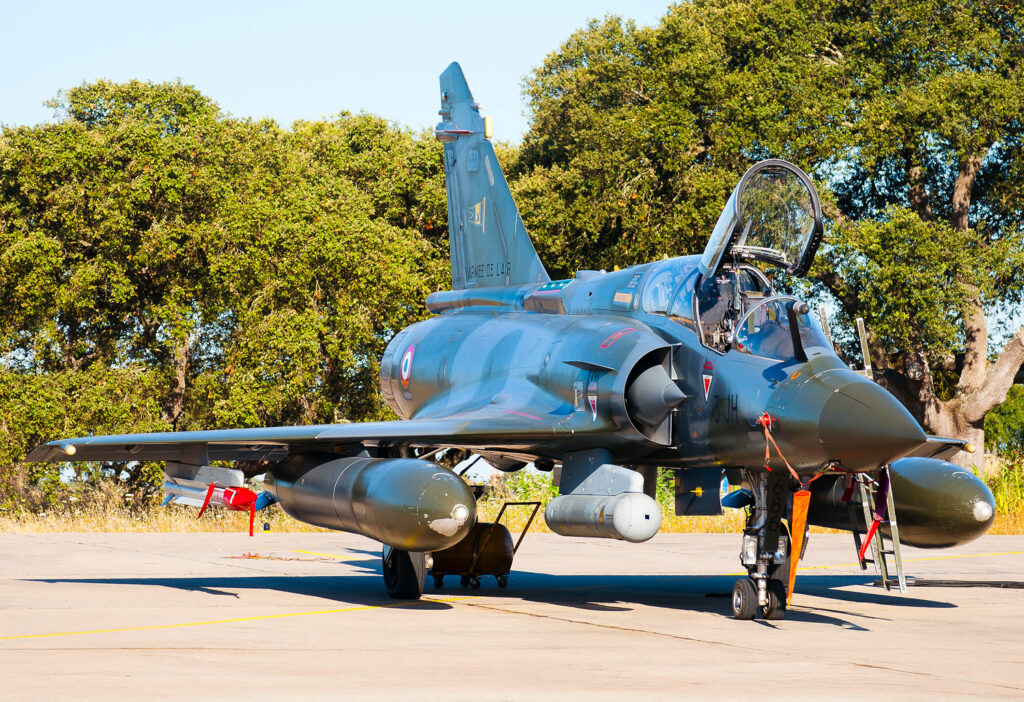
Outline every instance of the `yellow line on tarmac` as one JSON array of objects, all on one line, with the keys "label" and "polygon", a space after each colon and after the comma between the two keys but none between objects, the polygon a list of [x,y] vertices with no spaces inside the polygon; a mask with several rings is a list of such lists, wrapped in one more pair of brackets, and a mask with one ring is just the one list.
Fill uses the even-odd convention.
[{"label": "yellow line on tarmac", "polygon": [[[444,603],[461,601],[480,597],[474,595],[435,599],[431,598],[378,605],[367,605],[344,608],[256,616],[159,625],[37,634],[6,636],[0,636],[1,641],[61,637],[94,634],[119,633],[156,630],[257,621],[380,609],[405,607],[423,602]],[[1024,550],[981,554],[971,554],[907,559],[908,562],[1003,556],[1024,554]],[[822,569],[841,567],[856,567],[859,563],[799,567],[798,570]],[[339,558],[348,558],[337,555],[306,551],[296,552]],[[748,573],[729,573],[730,576],[742,576]]]},{"label": "yellow line on tarmac", "polygon": [[[1024,554],[1024,551],[1014,551],[1012,552],[1001,552],[981,554],[967,554],[933,557],[925,557],[908,559],[904,559],[904,562],[913,562],[943,560],[988,557],[1015,555]],[[854,562],[847,564],[838,564],[818,566],[807,566],[799,567],[798,571],[814,569],[823,569],[841,567],[859,567],[859,563]]]},{"label": "yellow line on tarmac", "polygon": [[34,634],[7,636],[0,636],[0,641],[59,637],[92,634],[100,634],[145,631],[256,621],[348,612],[403,607],[418,604],[423,602],[444,603],[468,599],[477,596],[462,596],[439,599],[425,598],[417,600],[379,605],[368,605],[345,608],[278,614],[192,622],[134,627]]},{"label": "yellow line on tarmac", "polygon": [[[1018,555],[1024,554],[1024,551],[1013,551],[1011,552],[1002,552],[979,554],[968,554],[933,557],[927,557],[908,559],[904,559],[904,562],[912,562],[942,560],[972,558]],[[853,563],[824,565],[806,566],[799,566],[797,570],[802,571],[814,569],[823,569],[849,567],[859,567],[859,563],[855,562]],[[724,575],[731,576],[744,576],[749,574],[745,572],[740,573],[729,573]]]},{"label": "yellow line on tarmac", "polygon": [[342,560],[353,560],[359,558],[365,558],[361,556],[342,555],[304,550],[293,549],[293,552],[298,553],[332,558]]}]

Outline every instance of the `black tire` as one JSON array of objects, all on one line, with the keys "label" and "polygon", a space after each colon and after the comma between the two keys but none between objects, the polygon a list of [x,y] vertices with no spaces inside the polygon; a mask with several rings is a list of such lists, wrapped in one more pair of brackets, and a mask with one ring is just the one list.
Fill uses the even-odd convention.
[{"label": "black tire", "polygon": [[479,589],[481,586],[480,578],[476,577],[472,577],[470,580],[470,585],[472,589]]},{"label": "black tire", "polygon": [[426,569],[424,553],[407,551],[384,545],[382,552],[382,569],[387,592],[390,597],[396,599],[419,599],[424,591]]},{"label": "black tire", "polygon": [[775,578],[767,580],[767,590],[768,604],[762,610],[762,615],[765,620],[780,620],[784,618],[786,613],[787,603],[786,592],[784,584]]},{"label": "black tire", "polygon": [[464,575],[460,577],[460,585],[463,589],[469,587],[470,583],[470,577]]},{"label": "black tire", "polygon": [[734,618],[741,620],[751,620],[756,616],[758,608],[757,593],[756,587],[751,579],[747,578],[740,578],[734,585],[732,597],[732,609]]},{"label": "black tire", "polygon": [[508,575],[497,575],[496,579],[498,586],[503,589],[507,587],[508,583]]},{"label": "black tire", "polygon": [[437,589],[443,588],[444,584],[444,575],[434,575],[433,578],[434,587]]}]

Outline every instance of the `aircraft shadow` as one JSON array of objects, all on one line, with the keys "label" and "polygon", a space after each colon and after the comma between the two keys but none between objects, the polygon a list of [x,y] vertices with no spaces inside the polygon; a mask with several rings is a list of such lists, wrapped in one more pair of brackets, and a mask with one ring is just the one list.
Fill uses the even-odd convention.
[{"label": "aircraft shadow", "polygon": [[[693,608],[689,604],[718,599],[725,600],[727,606],[737,575],[692,575],[678,576],[640,575],[557,575],[512,570],[509,590],[498,590],[487,576],[482,576],[488,595],[501,594],[527,599],[535,599],[532,593],[535,589],[538,601],[571,603],[585,598],[591,591],[600,599],[587,601],[588,607],[600,602],[612,601],[637,604],[671,606],[680,609]],[[867,575],[802,575],[797,577],[796,592],[843,601],[905,607],[952,608],[953,604],[880,591],[842,589],[854,586],[870,586],[875,578]],[[450,575],[442,592],[460,591],[455,577]],[[428,580],[427,592],[433,591]]]},{"label": "aircraft shadow", "polygon": [[428,600],[403,602],[389,598],[385,593],[378,564],[376,578],[364,574],[344,575],[264,575],[242,576],[86,578],[50,578],[26,579],[30,582],[75,584],[128,585],[171,588],[175,590],[242,599],[239,591],[254,590],[268,590],[361,606],[396,606],[401,602],[403,608],[427,610],[442,610],[452,608],[448,603]]},{"label": "aircraft shadow", "polygon": [[[448,576],[442,589],[435,588],[428,575],[425,596],[477,595],[501,599],[518,600],[594,612],[629,612],[639,605],[682,611],[701,611],[731,617],[730,598],[736,576],[716,575],[560,575],[512,570],[507,589],[500,589],[492,576],[481,576],[482,589],[461,588],[457,576]],[[363,572],[334,575],[277,575],[92,578],[40,578],[30,582],[162,587],[183,591],[238,598],[247,590],[269,590],[359,606],[396,606],[400,602],[388,598],[384,592],[379,558],[341,562],[358,568]],[[868,575],[802,575],[797,580],[797,600],[786,616],[787,620],[831,625],[849,629],[866,630],[860,623],[886,618],[843,611],[842,602],[875,604],[888,607],[953,608],[955,604],[877,590],[870,586],[874,578]],[[401,607],[424,610],[448,610],[452,604],[426,599],[418,602],[402,602]],[[836,601],[836,608],[812,607],[800,603],[800,594],[828,598]]]},{"label": "aircraft shadow", "polygon": [[[481,593],[491,597],[505,597],[589,611],[631,611],[636,606],[708,612],[731,618],[731,592],[737,576],[713,575],[666,576],[644,575],[559,575],[513,571],[507,591],[498,589],[493,578],[482,577],[482,590],[462,590],[456,577],[449,577],[442,589],[436,590],[428,581],[427,592],[449,594],[457,592]],[[825,624],[853,630],[869,630],[861,624],[888,618],[843,611],[841,602],[876,604],[885,606],[925,608],[953,608],[954,604],[869,589],[849,589],[853,586],[870,586],[874,578],[864,575],[806,575],[797,578],[797,593],[832,599],[838,603],[835,609],[806,606],[797,599],[785,620]],[[766,626],[774,626],[773,622],[759,622]]]}]

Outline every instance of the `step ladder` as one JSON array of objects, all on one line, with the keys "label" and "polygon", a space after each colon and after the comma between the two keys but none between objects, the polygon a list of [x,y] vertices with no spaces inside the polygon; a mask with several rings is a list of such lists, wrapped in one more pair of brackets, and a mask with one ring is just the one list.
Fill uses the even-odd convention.
[{"label": "step ladder", "polygon": [[[904,570],[900,547],[899,531],[891,484],[887,497],[886,518],[881,522],[871,545],[871,557],[859,561],[861,570],[867,570],[867,563],[872,563],[879,574],[882,587],[888,591],[897,585],[901,593],[905,593],[907,588],[907,579]],[[867,474],[860,473],[853,476],[858,488],[866,528],[871,524],[876,507],[875,500],[877,482]],[[856,550],[859,555],[862,544],[862,533],[854,528],[853,533]],[[851,523],[856,524],[855,508],[851,499],[849,504]],[[890,576],[889,556],[893,557],[896,574],[895,579]],[[889,526],[890,538],[886,538],[882,531],[885,526]],[[888,471],[888,466],[882,469]]]}]

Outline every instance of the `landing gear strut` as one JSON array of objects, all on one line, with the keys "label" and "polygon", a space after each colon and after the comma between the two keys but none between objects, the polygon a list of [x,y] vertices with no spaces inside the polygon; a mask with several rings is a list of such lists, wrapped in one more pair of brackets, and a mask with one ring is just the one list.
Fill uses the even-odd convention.
[{"label": "landing gear strut", "polygon": [[755,499],[755,507],[749,514],[744,534],[740,558],[749,575],[737,581],[732,594],[732,611],[735,618],[749,620],[759,615],[767,620],[784,619],[787,600],[787,578],[789,567],[790,538],[784,531],[782,520],[788,506],[790,478],[787,473],[746,473]]}]

